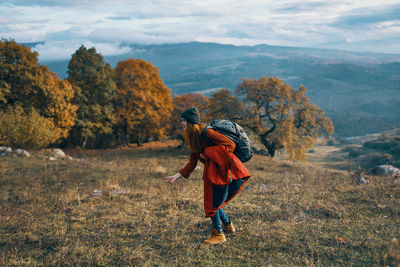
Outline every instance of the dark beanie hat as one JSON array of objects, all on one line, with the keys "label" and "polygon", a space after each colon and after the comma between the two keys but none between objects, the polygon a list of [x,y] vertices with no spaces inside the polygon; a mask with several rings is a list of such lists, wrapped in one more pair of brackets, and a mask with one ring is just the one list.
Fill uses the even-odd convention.
[{"label": "dark beanie hat", "polygon": [[195,107],[187,109],[183,113],[182,111],[181,117],[185,119],[188,122],[194,124],[200,124],[200,115],[198,109]]}]

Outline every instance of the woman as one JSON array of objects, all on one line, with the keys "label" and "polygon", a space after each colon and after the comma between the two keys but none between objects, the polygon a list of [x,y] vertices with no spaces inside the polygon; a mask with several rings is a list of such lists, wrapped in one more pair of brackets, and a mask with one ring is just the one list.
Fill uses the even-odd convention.
[{"label": "woman", "polygon": [[[201,124],[199,111],[195,108],[190,108],[181,113],[181,123],[183,127],[185,144],[190,150],[190,158],[188,163],[178,172],[174,175],[166,177],[166,181],[172,184],[181,176],[188,178],[197,165],[199,159],[204,165],[203,179],[204,183],[204,205],[206,217],[211,217],[213,228],[210,237],[203,241],[208,244],[217,244],[227,241],[223,231],[231,233],[236,232],[233,224],[222,209],[241,189],[251,175],[244,165],[233,153],[236,144],[230,139],[224,135],[212,129],[205,129],[205,125]],[[205,139],[204,135],[208,136]]]}]

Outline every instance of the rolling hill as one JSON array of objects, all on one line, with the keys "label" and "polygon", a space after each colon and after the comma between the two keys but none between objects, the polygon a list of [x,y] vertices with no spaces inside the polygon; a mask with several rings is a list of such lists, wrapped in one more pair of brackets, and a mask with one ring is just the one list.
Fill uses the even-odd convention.
[{"label": "rolling hill", "polygon": [[[214,91],[224,88],[234,91],[235,87],[240,84],[243,78],[259,78],[263,76],[276,76],[288,83],[296,89],[302,84],[308,88],[308,95],[313,103],[321,107],[333,118],[338,135],[357,135],[380,131],[393,127],[400,127],[400,117],[397,113],[397,108],[400,104],[400,55],[393,54],[361,53],[328,49],[285,47],[263,45],[251,46],[238,46],[193,42],[189,43],[157,45],[146,45],[124,44],[131,46],[131,53],[115,56],[106,56],[105,60],[113,66],[120,60],[131,58],[139,58],[150,61],[154,65],[159,68],[161,77],[167,86],[177,95],[193,92],[197,92],[209,95]],[[51,70],[58,73],[60,77],[66,77],[68,60],[62,61],[49,61],[41,63],[49,66]]]}]

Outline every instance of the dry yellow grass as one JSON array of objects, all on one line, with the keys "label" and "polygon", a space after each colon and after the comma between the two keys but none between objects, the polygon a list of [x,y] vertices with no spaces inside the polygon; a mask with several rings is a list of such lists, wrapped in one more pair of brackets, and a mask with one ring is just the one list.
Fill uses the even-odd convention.
[{"label": "dry yellow grass", "polygon": [[352,173],[321,168],[313,164],[305,164],[274,160],[256,155],[247,165],[252,174],[247,186],[225,209],[239,231],[229,236],[226,243],[211,248],[201,243],[210,231],[210,220],[203,215],[201,170],[196,170],[188,180],[181,179],[172,185],[164,183],[164,176],[175,173],[188,159],[185,151],[172,149],[173,145],[164,146],[160,142],[154,147],[87,151],[79,150],[68,150],[67,154],[83,160],[51,162],[33,158],[0,158],[0,266],[23,265],[84,265],[107,266],[111,265],[152,266],[254,266],[287,265],[330,266],[334,265],[357,266],[379,265],[384,266],[398,266],[400,262],[399,230],[400,220],[400,190],[398,179],[367,176],[369,183],[365,185],[357,185],[353,183]]}]

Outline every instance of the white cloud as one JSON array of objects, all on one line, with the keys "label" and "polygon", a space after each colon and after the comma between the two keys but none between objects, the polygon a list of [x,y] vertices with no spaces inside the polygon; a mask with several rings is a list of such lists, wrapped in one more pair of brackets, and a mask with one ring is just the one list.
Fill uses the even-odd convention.
[{"label": "white cloud", "polygon": [[113,55],[117,55],[131,52],[131,48],[127,46],[122,46],[118,43],[103,43],[105,42],[95,43],[87,41],[83,42],[69,41],[51,41],[44,44],[40,44],[31,49],[39,53],[39,61],[46,61],[64,59],[69,59],[74,52],[82,45],[88,48],[95,47],[97,52],[104,56]]},{"label": "white cloud", "polygon": [[[310,1],[288,0],[277,1],[273,0],[206,0],[198,1],[176,0],[138,0],[133,2],[128,0],[98,0],[95,4],[89,0],[73,0],[67,1],[45,0],[30,1],[26,0],[0,0],[0,21],[4,24],[0,28],[0,37],[13,38],[20,42],[47,41],[46,45],[57,43],[64,49],[74,41],[78,43],[91,42],[95,44],[110,44],[110,51],[122,52],[117,43],[124,42],[132,42],[148,44],[173,43],[191,41],[217,42],[249,45],[263,43],[275,45],[308,46],[316,46],[322,43],[334,42],[347,39],[370,40],[384,39],[399,34],[399,23],[393,20],[381,21],[387,13],[393,17],[397,16],[396,12],[400,7],[398,0],[340,0],[332,2],[317,0]],[[63,51],[55,46],[41,51],[43,57],[53,57]],[[388,44],[391,49],[398,46]]]},{"label": "white cloud", "polygon": [[84,45],[89,48],[90,47],[95,47],[97,52],[102,54],[104,56],[114,55],[118,55],[128,53],[131,51],[131,48],[127,46],[122,46],[118,43],[99,43],[85,42]]},{"label": "white cloud", "polygon": [[93,31],[88,37],[94,42],[105,42],[109,41],[120,42],[126,42],[144,44],[155,44],[172,43],[185,42],[193,40],[189,33],[186,33],[174,35],[163,33],[158,31],[152,32],[138,31],[130,29],[120,29],[115,28],[111,29],[101,29]]}]

